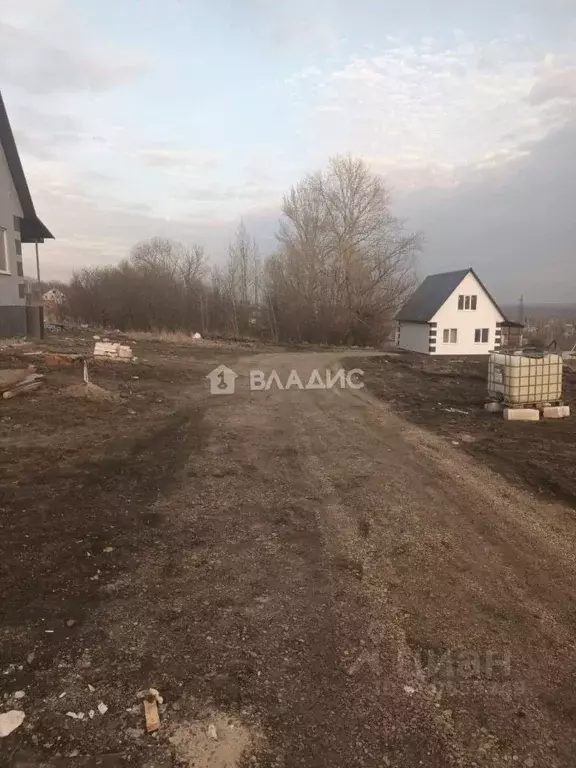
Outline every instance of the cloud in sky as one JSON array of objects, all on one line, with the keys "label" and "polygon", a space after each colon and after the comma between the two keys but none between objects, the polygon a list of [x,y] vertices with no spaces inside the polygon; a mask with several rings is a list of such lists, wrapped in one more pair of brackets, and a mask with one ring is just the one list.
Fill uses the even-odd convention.
[{"label": "cloud in sky", "polygon": [[203,169],[211,169],[216,168],[219,162],[219,158],[215,155],[204,156],[189,150],[185,150],[167,147],[152,147],[138,150],[135,154],[144,164],[155,167],[169,169],[182,169],[186,168]]},{"label": "cloud in sky", "polygon": [[369,57],[354,57],[339,69],[325,72],[309,68],[290,80],[293,99],[317,103],[316,111],[310,114],[311,127],[319,141],[325,136],[333,152],[344,144],[352,151],[378,158],[394,172],[394,168],[436,165],[458,167],[483,160],[486,156],[505,151],[513,152],[518,143],[540,139],[558,122],[557,107],[547,103],[555,97],[552,88],[568,90],[570,82],[567,76],[572,70],[556,68],[551,62],[545,77],[541,76],[537,51],[524,41],[494,40],[482,45],[461,38],[448,47],[428,39],[411,46],[394,44],[386,50]]},{"label": "cloud in sky", "polygon": [[[504,299],[515,298],[521,262],[524,294],[552,301],[576,275],[569,253],[575,238],[565,199],[573,190],[576,166],[570,143],[576,123],[576,19],[571,1],[511,0],[505,7],[493,0],[468,9],[456,0],[441,0],[433,14],[425,1],[321,0],[313,6],[300,0],[289,5],[255,0],[232,6],[223,0],[208,4],[153,0],[99,0],[2,0],[0,79],[38,212],[59,238],[43,247],[46,275],[65,276],[73,267],[108,262],[127,254],[134,241],[158,234],[204,242],[216,258],[226,250],[226,240],[243,214],[268,243],[283,191],[336,152],[359,154],[390,181],[395,208],[428,236],[421,272],[473,263],[483,273],[497,270]],[[567,270],[561,282],[547,272],[541,256],[546,241],[549,261]]]},{"label": "cloud in sky", "polygon": [[433,187],[410,191],[400,199],[401,212],[426,233],[426,247],[421,266],[421,272],[454,269],[464,262],[483,271],[491,285],[496,286],[505,300],[515,300],[522,293],[531,301],[555,301],[574,302],[574,244],[576,240],[576,221],[572,213],[576,190],[576,119],[552,131],[542,140],[533,145],[530,152],[491,167],[469,168],[457,186],[446,188]]},{"label": "cloud in sky", "polygon": [[529,95],[529,104],[538,106],[554,100],[558,100],[570,103],[576,100],[576,65],[572,62],[563,66],[561,62],[555,67],[553,57],[550,57],[550,60],[545,63],[545,72],[539,81],[535,83]]},{"label": "cloud in sky", "polygon": [[75,42],[67,47],[54,43],[39,33],[6,23],[0,22],[0,36],[2,43],[0,50],[0,77],[3,83],[11,85],[35,95],[44,95],[48,93],[69,92],[89,90],[103,90],[120,83],[129,81],[143,72],[147,66],[147,62],[108,51],[106,57],[100,52],[87,52]]}]

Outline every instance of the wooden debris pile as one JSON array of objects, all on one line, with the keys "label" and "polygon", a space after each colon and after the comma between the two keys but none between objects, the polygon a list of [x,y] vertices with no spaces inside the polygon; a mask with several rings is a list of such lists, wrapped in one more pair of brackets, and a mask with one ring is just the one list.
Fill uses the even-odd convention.
[{"label": "wooden debris pile", "polygon": [[26,369],[4,369],[0,370],[0,393],[3,399],[10,399],[24,393],[28,393],[39,389],[43,384],[45,379],[44,375],[36,373],[34,367]]}]

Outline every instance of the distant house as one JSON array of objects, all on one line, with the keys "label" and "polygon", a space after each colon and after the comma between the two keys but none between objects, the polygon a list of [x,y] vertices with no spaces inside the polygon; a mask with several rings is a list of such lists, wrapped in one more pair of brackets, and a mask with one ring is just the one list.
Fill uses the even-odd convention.
[{"label": "distant house", "polygon": [[36,214],[1,93],[0,94],[0,336],[22,335],[33,332],[37,333],[42,325],[42,307],[27,306],[22,255],[22,243],[41,243],[52,235]]},{"label": "distant house", "polygon": [[43,294],[42,299],[44,311],[44,318],[45,322],[59,324],[63,323],[66,313],[66,297],[64,293],[57,288],[51,288]]},{"label": "distant house", "polygon": [[397,344],[401,348],[431,355],[482,355],[501,346],[501,328],[506,319],[498,305],[473,270],[469,269],[431,275],[427,277],[397,315]]}]

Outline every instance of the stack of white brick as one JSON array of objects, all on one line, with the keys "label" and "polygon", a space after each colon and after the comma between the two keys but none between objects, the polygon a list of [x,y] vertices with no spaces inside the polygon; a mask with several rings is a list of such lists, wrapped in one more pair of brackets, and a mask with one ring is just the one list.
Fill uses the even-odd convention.
[{"label": "stack of white brick", "polygon": [[95,345],[94,350],[94,357],[105,357],[114,359],[131,360],[133,357],[132,349],[126,345],[121,345],[120,343],[102,342],[98,341]]},{"label": "stack of white brick", "polygon": [[541,416],[544,418],[566,418],[570,416],[570,408],[567,404],[560,406],[544,406],[541,410],[537,408],[504,408],[504,419],[509,420],[528,420],[532,421],[539,420]]}]

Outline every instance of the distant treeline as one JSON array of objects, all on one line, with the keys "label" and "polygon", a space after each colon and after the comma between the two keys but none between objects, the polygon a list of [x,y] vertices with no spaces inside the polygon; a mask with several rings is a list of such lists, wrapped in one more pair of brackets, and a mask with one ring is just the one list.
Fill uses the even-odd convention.
[{"label": "distant treeline", "polygon": [[217,334],[239,337],[258,337],[281,341],[303,341],[334,344],[378,344],[390,334],[394,313],[414,288],[414,259],[420,245],[420,236],[405,233],[400,222],[391,215],[388,189],[381,178],[372,174],[362,160],[335,156],[324,171],[308,175],[284,197],[276,251],[262,260],[257,244],[241,223],[223,266],[211,266],[202,245],[187,245],[167,239],[156,238],[135,245],[129,257],[114,267],[98,266],[81,270],[73,276],[69,284],[59,286],[67,298],[62,311],[71,321],[125,330],[199,331],[203,335]]}]

